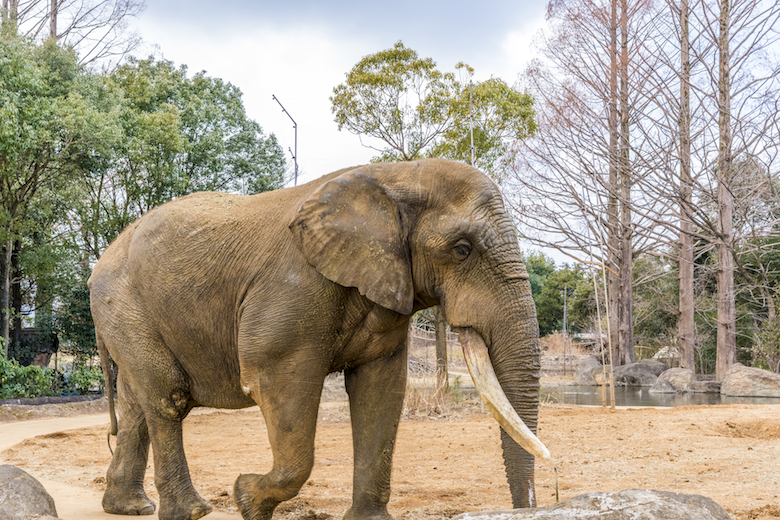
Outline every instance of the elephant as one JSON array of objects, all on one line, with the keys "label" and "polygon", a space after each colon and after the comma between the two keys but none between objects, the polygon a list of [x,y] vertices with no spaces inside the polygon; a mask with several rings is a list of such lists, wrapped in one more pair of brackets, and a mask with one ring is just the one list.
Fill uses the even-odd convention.
[{"label": "elephant", "polygon": [[269,474],[241,474],[234,483],[234,499],[245,520],[268,520],[278,504],[297,495],[309,476],[314,462],[314,436],[321,393],[326,375],[343,370],[349,399],[354,455],[353,498],[344,519],[388,519],[392,457],[405,394],[408,326],[413,312],[439,304],[452,327],[459,331],[476,387],[501,425],[504,460],[514,507],[534,506],[534,457],[549,458],[549,451],[535,435],[538,411],[540,356],[536,313],[515,230],[496,185],[484,173],[464,164],[438,158],[413,162],[372,164],[340,170],[303,185],[249,196],[219,193],[196,193],[164,204],[144,214],[112,242],[95,266],[89,280],[91,306],[104,373],[109,374],[109,355],[119,367],[117,381],[119,423],[111,407],[111,433],[117,436],[103,500],[104,511],[117,514],[152,514],[156,507],[142,487],[151,442],[161,520],[197,519],[212,510],[193,488],[182,444],[182,421],[195,406],[236,409],[258,404],[265,419],[274,462]]}]

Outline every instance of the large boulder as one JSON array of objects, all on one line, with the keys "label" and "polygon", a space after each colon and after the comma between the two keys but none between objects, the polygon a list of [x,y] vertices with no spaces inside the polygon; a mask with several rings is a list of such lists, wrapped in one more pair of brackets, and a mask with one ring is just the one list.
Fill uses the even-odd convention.
[{"label": "large boulder", "polygon": [[667,368],[665,363],[659,360],[655,359],[643,359],[638,362],[650,368],[657,377],[661,375]]},{"label": "large boulder", "polygon": [[467,513],[456,516],[453,520],[588,520],[594,519],[603,520],[730,520],[729,516],[723,508],[710,498],[698,495],[687,495],[670,492],[650,490],[626,490],[613,492],[591,493],[577,496],[573,498],[547,507],[506,511]]},{"label": "large boulder", "polygon": [[[658,378],[657,382],[653,385],[649,391],[651,393],[720,393],[721,383],[713,380],[702,380],[691,369],[676,368],[672,368],[663,372]],[[704,378],[708,376],[700,376]]]},{"label": "large boulder", "polygon": [[581,360],[574,378],[574,382],[579,385],[592,386],[599,385],[594,375],[594,369],[598,368],[600,372],[602,366],[600,360],[594,356],[587,356]]},{"label": "large boulder", "polygon": [[691,386],[696,380],[696,376],[693,370],[681,368],[672,368],[659,375],[657,381],[649,391],[652,393],[677,393],[688,392]]},{"label": "large boulder", "polygon": [[721,394],[728,396],[776,397],[780,397],[780,374],[776,374],[772,372],[756,368],[748,367],[736,362],[728,371],[721,385]]},{"label": "large boulder", "polygon": [[614,367],[614,379],[616,385],[633,386],[651,386],[656,383],[657,377],[652,368],[645,364],[639,363],[634,363],[626,365]]},{"label": "large boulder", "polygon": [[54,500],[39,482],[23,470],[11,465],[0,465],[0,519],[7,520],[33,520],[56,519],[57,515]]}]

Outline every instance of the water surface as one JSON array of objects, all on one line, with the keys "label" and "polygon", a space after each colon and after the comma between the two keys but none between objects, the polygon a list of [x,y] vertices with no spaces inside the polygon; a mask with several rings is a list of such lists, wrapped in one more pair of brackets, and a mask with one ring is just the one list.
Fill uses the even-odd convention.
[{"label": "water surface", "polygon": [[[623,387],[615,386],[615,406],[647,406],[670,407],[694,405],[743,404],[780,404],[780,398],[744,397],[729,397],[711,393],[659,394],[649,392],[649,387]],[[545,402],[578,405],[590,405],[601,406],[602,402],[601,387],[595,386],[563,385],[551,385],[541,387],[541,401]],[[609,400],[609,389],[607,389],[607,397]]]}]

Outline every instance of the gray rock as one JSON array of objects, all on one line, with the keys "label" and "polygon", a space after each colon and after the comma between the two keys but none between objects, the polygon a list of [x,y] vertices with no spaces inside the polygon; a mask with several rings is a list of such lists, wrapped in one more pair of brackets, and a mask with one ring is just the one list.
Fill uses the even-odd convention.
[{"label": "gray rock", "polygon": [[757,368],[747,367],[737,362],[728,370],[724,379],[721,385],[721,394],[728,396],[778,397],[780,397],[780,374],[778,374]]},{"label": "gray rock", "polygon": [[672,368],[665,371],[658,377],[657,381],[650,390],[651,393],[665,393],[688,392],[691,386],[696,380],[696,375],[692,370],[680,368]]},{"label": "gray rock", "polygon": [[628,365],[618,366],[614,367],[614,377],[616,385],[635,386],[651,386],[656,383],[657,377],[651,368],[644,364],[638,363],[633,363]]},{"label": "gray rock", "polygon": [[723,508],[710,498],[697,495],[687,495],[670,492],[650,490],[625,490],[623,491],[585,494],[547,507],[506,511],[467,513],[456,516],[453,520],[584,520],[590,519],[607,520],[730,520],[729,516]]},{"label": "gray rock", "polygon": [[695,393],[720,393],[721,389],[721,382],[717,381],[698,380],[691,383],[690,392]]},{"label": "gray rock", "polygon": [[592,371],[597,368],[601,371],[601,363],[599,359],[594,356],[588,356],[581,360],[574,378],[574,382],[579,385],[596,386],[598,383]]},{"label": "gray rock", "polygon": [[668,370],[667,369],[666,364],[661,361],[654,359],[643,359],[638,362],[649,367],[657,377],[661,375],[664,371]]},{"label": "gray rock", "polygon": [[0,465],[0,519],[7,520],[33,520],[41,517],[56,518],[57,514],[54,501],[51,496],[37,480],[24,471],[12,465]]},{"label": "gray rock", "polygon": [[677,394],[677,389],[672,385],[670,381],[666,380],[662,380],[659,378],[653,386],[649,389],[649,393],[654,394]]}]

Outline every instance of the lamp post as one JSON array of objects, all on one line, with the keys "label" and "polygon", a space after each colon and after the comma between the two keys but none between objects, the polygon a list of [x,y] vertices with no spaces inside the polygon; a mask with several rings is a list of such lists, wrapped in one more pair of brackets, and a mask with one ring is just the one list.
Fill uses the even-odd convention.
[{"label": "lamp post", "polygon": [[288,148],[293,158],[294,162],[294,185],[297,186],[298,167],[297,158],[297,124],[290,114],[284,107],[275,95],[272,95],[272,99],[276,101],[282,109],[285,114],[289,117],[293,124],[294,130],[294,145],[295,149],[294,152]]}]

